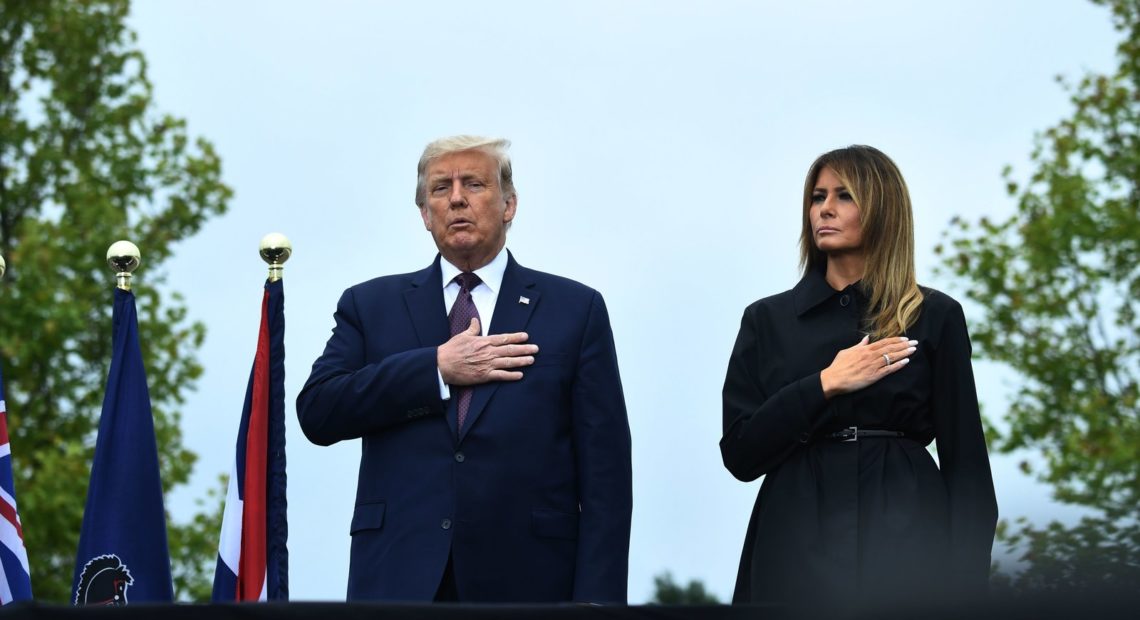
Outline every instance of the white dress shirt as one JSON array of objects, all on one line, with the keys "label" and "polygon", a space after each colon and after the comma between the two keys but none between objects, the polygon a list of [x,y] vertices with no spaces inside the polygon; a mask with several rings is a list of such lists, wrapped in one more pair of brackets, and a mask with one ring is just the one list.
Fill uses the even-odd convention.
[{"label": "white dress shirt", "polygon": [[[505,246],[490,263],[474,271],[481,281],[471,292],[472,298],[478,312],[482,336],[488,333],[508,261],[508,253]],[[441,257],[441,283],[445,305],[445,313],[449,314],[460,292],[461,286],[453,279],[463,271]],[[441,398],[447,401],[450,397],[450,389],[443,379],[442,374],[437,367]]]}]

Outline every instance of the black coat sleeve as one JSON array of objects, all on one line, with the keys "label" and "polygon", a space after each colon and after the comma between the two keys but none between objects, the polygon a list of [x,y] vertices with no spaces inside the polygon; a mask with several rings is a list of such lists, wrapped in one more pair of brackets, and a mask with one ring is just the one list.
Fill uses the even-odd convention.
[{"label": "black coat sleeve", "polygon": [[780,353],[764,346],[766,330],[773,327],[765,320],[760,320],[758,306],[754,304],[745,310],[740,329],[729,362],[722,394],[723,404],[723,434],[720,445],[724,466],[741,481],[751,481],[769,472],[785,460],[792,451],[810,439],[814,430],[821,424],[827,408],[818,371],[775,390],[767,390],[761,380],[761,365],[775,363]]},{"label": "black coat sleeve", "polygon": [[971,347],[962,308],[956,301],[950,300],[951,304],[944,317],[933,355],[931,405],[934,418],[939,466],[946,486],[949,503],[949,524],[951,551],[950,575],[955,585],[969,593],[983,593],[987,587],[991,551],[997,519],[997,505],[971,365]]}]

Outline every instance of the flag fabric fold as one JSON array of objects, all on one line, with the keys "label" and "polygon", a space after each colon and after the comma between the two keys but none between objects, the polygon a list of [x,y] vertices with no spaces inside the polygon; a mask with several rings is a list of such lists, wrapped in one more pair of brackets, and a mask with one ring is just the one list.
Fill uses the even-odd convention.
[{"label": "flag fabric fold", "polygon": [[137,316],[134,293],[115,288],[113,316],[113,349],[88,489],[72,589],[75,605],[124,605],[130,602],[171,602],[173,592],[161,479],[151,406],[139,341]]},{"label": "flag fabric fold", "polygon": [[266,281],[257,347],[243,406],[236,445],[235,456],[228,487],[212,597],[215,602],[273,600],[288,600],[288,572],[285,432],[283,283],[278,281]]},{"label": "flag fabric fold", "polygon": [[2,374],[0,374],[0,605],[5,605],[13,602],[32,599],[29,562],[23,539],[22,526],[17,507],[11,446],[8,432],[6,403],[4,398]]}]

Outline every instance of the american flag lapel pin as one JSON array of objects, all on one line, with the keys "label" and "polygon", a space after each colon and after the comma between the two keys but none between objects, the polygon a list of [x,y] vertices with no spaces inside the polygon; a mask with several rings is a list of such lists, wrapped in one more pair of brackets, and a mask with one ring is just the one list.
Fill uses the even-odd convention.
[{"label": "american flag lapel pin", "polygon": [[524,296],[520,296],[518,301],[520,302],[518,303],[525,305],[529,305],[530,301],[530,299],[529,298]]}]

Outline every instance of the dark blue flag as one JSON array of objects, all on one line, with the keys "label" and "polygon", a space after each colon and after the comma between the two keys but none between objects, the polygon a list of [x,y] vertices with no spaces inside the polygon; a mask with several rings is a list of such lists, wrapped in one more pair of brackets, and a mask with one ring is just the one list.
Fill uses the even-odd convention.
[{"label": "dark blue flag", "polygon": [[75,605],[124,605],[130,602],[171,602],[173,593],[162,490],[151,407],[139,342],[135,298],[131,292],[115,288],[113,318],[113,352],[100,422],[78,551],[72,591]]},{"label": "dark blue flag", "polygon": [[227,495],[214,582],[213,601],[288,600],[288,553],[287,549],[284,372],[284,343],[283,283],[279,280],[265,283],[257,348],[245,397]]}]

